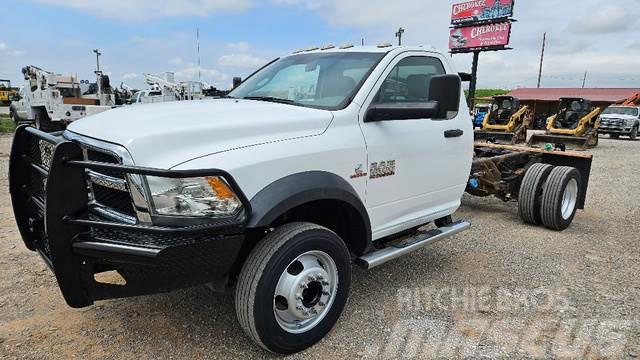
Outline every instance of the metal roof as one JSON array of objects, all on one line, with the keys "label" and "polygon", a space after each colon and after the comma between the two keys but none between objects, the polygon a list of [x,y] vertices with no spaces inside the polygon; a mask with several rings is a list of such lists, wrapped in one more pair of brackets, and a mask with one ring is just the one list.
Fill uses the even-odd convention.
[{"label": "metal roof", "polygon": [[518,88],[507,94],[525,101],[557,101],[562,97],[578,97],[588,99],[595,102],[608,102],[615,103],[626,99],[640,92],[640,88]]}]

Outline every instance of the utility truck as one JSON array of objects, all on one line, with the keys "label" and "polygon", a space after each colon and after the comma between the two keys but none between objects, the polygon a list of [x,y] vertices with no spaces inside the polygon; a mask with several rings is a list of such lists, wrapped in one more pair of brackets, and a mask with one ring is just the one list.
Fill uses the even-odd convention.
[{"label": "utility truck", "polygon": [[25,66],[22,71],[26,83],[10,106],[10,114],[16,123],[21,122],[33,122],[38,129],[46,131],[52,131],[61,130],[70,123],[81,118],[109,110],[115,106],[115,98],[108,76],[99,71],[96,72],[97,82],[90,85],[88,81],[79,81],[75,75],[62,75],[43,70],[34,66]]},{"label": "utility truck", "polygon": [[[485,184],[481,173],[487,162],[504,163],[518,157],[520,170],[484,194],[524,190],[526,216],[562,222],[557,230],[569,225],[587,190],[582,172],[567,166],[570,162],[547,154],[506,149],[474,152],[474,134],[459,75],[455,71],[448,55],[420,47],[381,46],[310,49],[280,58],[250,76],[223,99],[174,102],[120,108],[72,123],[65,132],[48,134],[24,125],[17,129],[10,159],[10,188],[16,220],[26,246],[39,253],[53,271],[66,302],[76,308],[89,306],[99,300],[156,293],[206,283],[219,290],[235,284],[235,306],[239,323],[251,339],[266,350],[286,354],[303,350],[323,338],[335,324],[348,300],[353,262],[368,270],[468,229],[468,221],[452,219],[471,180],[479,191]],[[527,178],[528,168],[535,168],[535,173]]]},{"label": "utility truck", "polygon": [[187,100],[200,100],[205,98],[204,89],[204,83],[196,81],[189,81],[175,82],[174,75],[171,71],[161,74],[144,74],[145,82],[152,88],[137,92],[133,98],[132,104],[140,104],[164,102]]}]

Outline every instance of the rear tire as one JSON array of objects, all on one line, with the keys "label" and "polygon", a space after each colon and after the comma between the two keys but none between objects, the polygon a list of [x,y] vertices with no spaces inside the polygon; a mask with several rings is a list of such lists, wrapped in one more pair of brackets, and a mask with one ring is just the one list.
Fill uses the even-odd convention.
[{"label": "rear tire", "polygon": [[543,187],[549,175],[553,169],[553,166],[546,164],[536,163],[529,168],[525,174],[520,188],[519,197],[519,205],[518,212],[520,217],[525,223],[535,225],[540,225],[542,222],[540,207],[542,192]]},{"label": "rear tire", "polygon": [[235,294],[235,307],[239,323],[248,336],[259,345],[269,351],[281,354],[289,354],[298,352],[311,346],[323,338],[332,328],[340,316],[347,300],[351,281],[351,271],[350,254],[345,244],[340,237],[330,230],[314,224],[301,222],[285,224],[265,236],[252,251],[246,260],[239,276]]},{"label": "rear tire", "polygon": [[60,123],[51,121],[50,117],[48,115],[44,109],[40,109],[39,111],[36,111],[35,118],[35,124],[36,128],[42,131],[48,132],[52,132],[62,130],[63,127]]},{"label": "rear tire", "polygon": [[572,222],[576,212],[578,201],[580,197],[581,181],[581,177],[579,172],[576,168],[570,167],[557,167],[552,170],[543,189],[541,205],[542,222],[547,228],[560,231],[568,228]]}]

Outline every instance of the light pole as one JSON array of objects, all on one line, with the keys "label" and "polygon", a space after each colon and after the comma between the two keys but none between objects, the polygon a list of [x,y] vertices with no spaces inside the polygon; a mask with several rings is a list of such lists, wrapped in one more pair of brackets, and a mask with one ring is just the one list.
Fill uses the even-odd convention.
[{"label": "light pole", "polygon": [[99,57],[103,54],[99,52],[99,49],[94,49],[93,51],[96,55],[97,68],[96,72],[99,72],[100,70],[99,61]]},{"label": "light pole", "polygon": [[401,26],[396,33],[395,34],[395,35],[398,39],[398,46],[401,46],[402,44],[402,34],[406,31]]}]

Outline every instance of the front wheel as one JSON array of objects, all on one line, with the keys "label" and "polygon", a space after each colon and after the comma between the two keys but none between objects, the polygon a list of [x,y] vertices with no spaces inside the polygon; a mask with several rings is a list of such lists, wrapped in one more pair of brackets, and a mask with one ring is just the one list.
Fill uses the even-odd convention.
[{"label": "front wheel", "polygon": [[636,140],[638,136],[639,130],[638,126],[635,126],[631,131],[630,135],[629,136],[631,140]]},{"label": "front wheel", "polygon": [[291,354],[308,348],[323,338],[331,329],[341,314],[347,300],[351,281],[351,267],[349,251],[341,238],[329,229],[310,223],[289,223],[278,228],[264,237],[253,250],[245,262],[239,277],[235,294],[235,304],[238,320],[243,329],[258,345],[271,352],[282,354]]}]

